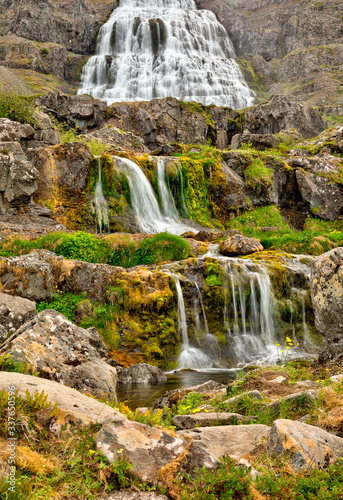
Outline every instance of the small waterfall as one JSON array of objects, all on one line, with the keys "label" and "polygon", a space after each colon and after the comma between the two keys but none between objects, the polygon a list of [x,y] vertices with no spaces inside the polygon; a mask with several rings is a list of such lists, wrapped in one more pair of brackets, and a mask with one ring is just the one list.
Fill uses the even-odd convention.
[{"label": "small waterfall", "polygon": [[98,168],[98,178],[96,184],[93,198],[91,202],[91,212],[95,217],[96,228],[96,232],[101,234],[104,230],[106,233],[109,229],[109,211],[108,207],[107,202],[104,196],[102,185],[101,162],[100,157],[97,158]]},{"label": "small waterfall", "polygon": [[169,186],[167,182],[167,177],[165,167],[165,163],[164,158],[158,158],[157,163],[157,173],[158,187],[160,195],[161,200],[162,210],[164,216],[176,219],[178,218],[178,214]]},{"label": "small waterfall", "polygon": [[164,162],[158,162],[158,181],[163,208],[163,214],[160,208],[155,194],[149,181],[139,166],[127,158],[115,157],[117,163],[126,176],[129,184],[132,204],[132,207],[135,213],[138,224],[142,232],[150,234],[158,233],[166,231],[170,233],[179,235],[194,228],[181,223],[178,219],[177,212],[170,193],[165,182],[165,177]]},{"label": "small waterfall", "polygon": [[184,101],[193,101],[221,106],[229,106],[239,110],[253,104],[253,94],[247,85],[241,70],[235,59],[234,48],[226,30],[218,21],[212,12],[204,10],[198,11],[193,0],[121,0],[120,5],[112,14],[110,18],[101,28],[98,36],[95,55],[89,59],[82,72],[80,93],[85,93],[104,100],[109,104],[125,101],[149,100],[153,98],[176,97]]}]

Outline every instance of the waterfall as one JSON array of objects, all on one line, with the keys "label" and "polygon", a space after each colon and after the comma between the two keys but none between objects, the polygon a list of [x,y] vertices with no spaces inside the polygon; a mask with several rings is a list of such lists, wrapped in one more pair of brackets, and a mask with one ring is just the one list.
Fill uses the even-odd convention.
[{"label": "waterfall", "polygon": [[150,234],[168,231],[167,232],[178,235],[193,229],[193,228],[181,223],[178,219],[177,211],[173,202],[171,194],[166,185],[164,166],[164,161],[158,161],[158,183],[160,190],[160,195],[162,202],[162,212],[159,206],[156,196],[149,181],[139,166],[135,163],[125,158],[115,157],[117,163],[126,176],[129,184],[131,197],[132,207],[135,213],[138,224],[142,232]]},{"label": "waterfall", "polygon": [[236,61],[233,45],[226,30],[217,20],[212,12],[204,10],[198,11],[193,0],[121,0],[120,5],[112,14],[110,18],[101,28],[98,36],[95,55],[89,59],[82,72],[80,93],[85,93],[106,101],[109,105],[115,102],[149,100],[153,98],[175,97],[184,101],[193,101],[220,106],[227,106],[239,109],[252,105],[254,96],[245,81],[239,66]]},{"label": "waterfall", "polygon": [[98,178],[96,184],[93,198],[91,202],[91,211],[95,218],[96,228],[96,232],[102,233],[103,230],[108,232],[109,228],[109,211],[106,199],[105,199],[103,191],[102,184],[101,164],[100,157],[97,158],[98,168]]}]

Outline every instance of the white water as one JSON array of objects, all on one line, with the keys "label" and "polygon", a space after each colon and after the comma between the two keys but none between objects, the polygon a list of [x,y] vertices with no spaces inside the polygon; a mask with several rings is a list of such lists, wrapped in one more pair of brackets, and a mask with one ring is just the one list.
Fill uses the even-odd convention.
[{"label": "white water", "polygon": [[98,179],[96,184],[93,198],[91,202],[91,211],[95,218],[96,228],[96,232],[102,233],[104,231],[109,231],[109,211],[106,199],[105,199],[102,186],[101,165],[100,157],[97,158],[98,166]]},{"label": "white water", "polygon": [[172,197],[165,183],[164,161],[159,163],[160,173],[161,178],[158,183],[163,188],[160,192],[160,196],[162,200],[163,212],[160,208],[155,194],[149,181],[139,166],[135,163],[125,158],[115,157],[116,162],[127,178],[129,184],[132,206],[136,216],[137,222],[142,232],[150,234],[165,232],[178,235],[193,229],[180,221],[177,216],[177,211],[173,202]]},{"label": "white water", "polygon": [[235,60],[234,49],[227,32],[212,12],[204,10],[198,11],[194,0],[121,0],[120,5],[112,14],[110,18],[101,28],[97,40],[96,55],[89,59],[82,72],[80,93],[85,93],[106,101],[109,105],[115,102],[146,100],[171,96],[186,101],[193,101],[221,106],[228,106],[239,109],[249,106],[253,103],[254,96],[245,81],[239,66]]}]

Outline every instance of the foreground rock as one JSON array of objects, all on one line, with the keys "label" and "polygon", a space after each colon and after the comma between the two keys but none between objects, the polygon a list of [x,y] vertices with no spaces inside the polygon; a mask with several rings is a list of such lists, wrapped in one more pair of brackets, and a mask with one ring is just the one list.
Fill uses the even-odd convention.
[{"label": "foreground rock", "polygon": [[316,427],[301,422],[284,419],[279,419],[274,422],[271,429],[267,444],[267,450],[270,455],[279,457],[285,455],[295,471],[308,470],[314,468],[325,468],[329,465],[334,463],[337,459],[343,456],[343,439],[336,436]]},{"label": "foreground rock", "polygon": [[220,253],[226,256],[247,255],[259,251],[263,251],[264,249],[262,245],[258,239],[253,238],[249,238],[239,234],[237,234],[219,243],[219,249]]},{"label": "foreground rock", "polygon": [[134,467],[131,473],[141,481],[157,484],[160,478],[160,470],[174,460],[178,459],[181,455],[185,458],[181,462],[183,470],[188,471],[198,466],[200,467],[204,466],[211,469],[218,463],[211,453],[192,443],[192,444],[179,437],[175,438],[159,429],[152,428],[144,424],[120,419],[109,419],[103,424],[102,428],[96,437],[96,449],[104,454],[111,463],[118,461],[118,454],[122,455],[134,465]]},{"label": "foreground rock", "polygon": [[52,310],[44,310],[14,333],[4,344],[0,350],[1,354],[5,353],[11,356],[14,360],[28,364],[41,376],[55,381],[83,392],[116,400],[116,388],[117,374],[116,369],[106,363],[103,359],[108,353],[107,349],[98,332],[93,328],[86,330],[78,327],[66,319],[62,314]]},{"label": "foreground rock", "polygon": [[268,435],[271,428],[265,425],[258,424],[254,425],[221,426],[217,427],[200,427],[193,430],[183,431],[177,432],[178,436],[190,436],[196,444],[202,447],[218,459],[227,455],[234,460],[238,460],[255,449],[262,439]]},{"label": "foreground rock", "polygon": [[196,413],[192,415],[176,415],[172,420],[172,424],[182,429],[192,429],[197,427],[201,427],[225,425],[234,425],[238,422],[243,422],[247,423],[251,421],[255,420],[255,417],[245,417],[242,415],[235,413],[220,412],[220,413],[212,412],[214,413]]},{"label": "foreground rock", "polygon": [[11,333],[15,332],[18,328],[35,316],[36,312],[36,303],[27,299],[25,299],[2,293],[0,293],[0,324],[6,331]]},{"label": "foreground rock", "polygon": [[267,405],[264,409],[266,411],[274,414],[275,415],[279,415],[282,407],[288,404],[299,407],[308,407],[318,396],[318,391],[314,390],[306,390],[289,395],[279,400],[273,402]]},{"label": "foreground rock", "polygon": [[53,424],[55,429],[65,423],[72,422],[78,425],[85,426],[91,423],[103,423],[105,419],[114,417],[117,421],[126,419],[126,417],[116,410],[105,404],[101,403],[93,398],[88,397],[71,388],[52,381],[33,376],[10,372],[0,372],[0,390],[8,391],[8,387],[15,386],[18,391],[18,395],[25,399],[27,390],[32,397],[36,393],[40,394],[44,391],[47,396],[47,401],[51,402],[51,407],[57,402],[59,410],[56,416],[56,420]]},{"label": "foreground rock", "polygon": [[130,384],[135,385],[148,384],[152,385],[165,382],[167,381],[167,378],[162,371],[158,368],[154,366],[149,365],[145,363],[141,363],[132,366],[121,371],[118,377],[118,383],[123,384]]}]

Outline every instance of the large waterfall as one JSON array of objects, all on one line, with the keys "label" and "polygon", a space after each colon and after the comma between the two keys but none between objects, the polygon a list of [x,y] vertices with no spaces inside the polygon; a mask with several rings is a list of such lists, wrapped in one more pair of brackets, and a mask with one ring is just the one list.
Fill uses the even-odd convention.
[{"label": "large waterfall", "polygon": [[194,0],[121,0],[120,5],[113,13],[107,23],[103,25],[99,32],[96,49],[96,55],[89,59],[82,72],[80,93],[86,93],[103,100],[110,104],[114,102],[146,100],[171,96],[186,101],[193,101],[221,106],[229,106],[239,110],[253,103],[253,94],[245,82],[243,75],[235,59],[234,49],[227,32],[212,12],[204,10],[198,11]]}]

